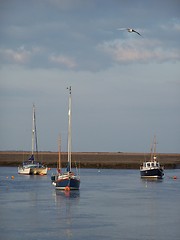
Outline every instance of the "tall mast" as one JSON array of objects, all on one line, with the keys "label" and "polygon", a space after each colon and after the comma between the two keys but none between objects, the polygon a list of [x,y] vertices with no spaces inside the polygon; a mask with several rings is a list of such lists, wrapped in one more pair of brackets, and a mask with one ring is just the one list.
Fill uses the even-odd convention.
[{"label": "tall mast", "polygon": [[35,110],[35,106],[33,103],[33,112],[32,127],[32,155],[34,155],[34,149],[38,154],[38,142],[37,137],[36,122]]},{"label": "tall mast", "polygon": [[33,111],[32,124],[32,156],[34,153],[34,147],[35,133],[35,106],[33,103]]},{"label": "tall mast", "polygon": [[156,157],[156,146],[157,142],[156,141],[156,134],[154,137],[154,151],[153,155],[155,155],[152,157]]},{"label": "tall mast", "polygon": [[59,133],[58,146],[59,153],[58,162],[58,172],[62,171],[61,170],[61,137]]},{"label": "tall mast", "polygon": [[150,160],[153,161],[155,159],[156,155],[156,143],[157,145],[156,139],[156,135],[154,135],[154,138],[152,143],[151,152],[151,156]]},{"label": "tall mast", "polygon": [[71,123],[71,101],[72,103],[71,94],[71,86],[67,89],[69,89],[69,103],[68,118],[68,163],[69,171],[71,171],[71,147],[72,143],[71,136],[71,126],[72,128]]}]

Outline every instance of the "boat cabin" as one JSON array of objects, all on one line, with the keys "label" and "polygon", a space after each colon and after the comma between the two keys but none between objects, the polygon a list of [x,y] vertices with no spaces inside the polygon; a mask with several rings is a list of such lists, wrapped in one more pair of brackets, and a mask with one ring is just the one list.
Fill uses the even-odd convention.
[{"label": "boat cabin", "polygon": [[155,168],[159,168],[160,166],[159,162],[157,161],[151,161],[149,162],[144,162],[142,166],[142,168],[147,168],[148,169]]}]

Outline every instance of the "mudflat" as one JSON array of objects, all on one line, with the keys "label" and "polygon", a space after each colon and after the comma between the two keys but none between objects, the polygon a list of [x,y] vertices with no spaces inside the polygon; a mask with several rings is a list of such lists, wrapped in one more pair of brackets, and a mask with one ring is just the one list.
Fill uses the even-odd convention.
[{"label": "mudflat", "polygon": [[[147,162],[150,158],[150,153],[145,153],[111,152],[72,152],[72,165],[73,167],[77,166],[83,168],[97,168],[132,169],[138,169],[141,163],[146,160]],[[32,152],[10,151],[0,151],[0,166],[18,166],[24,161],[28,160]],[[170,169],[175,168],[180,168],[180,153],[158,153],[157,155],[160,163],[163,166]],[[36,160],[45,164],[49,167],[56,167],[58,159],[58,152],[40,152],[35,155]],[[61,159],[62,167],[65,167],[67,162],[67,152],[61,152]]]}]

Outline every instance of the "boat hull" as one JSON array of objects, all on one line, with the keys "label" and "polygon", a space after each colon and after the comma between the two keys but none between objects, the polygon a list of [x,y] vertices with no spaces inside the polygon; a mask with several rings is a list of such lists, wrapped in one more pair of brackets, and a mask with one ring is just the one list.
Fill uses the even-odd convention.
[{"label": "boat hull", "polygon": [[162,168],[158,169],[160,168],[156,169],[144,169],[146,170],[141,169],[140,172],[141,178],[155,178],[162,179],[164,175],[163,170]]},{"label": "boat hull", "polygon": [[61,190],[79,190],[80,184],[80,179],[76,177],[72,177],[74,178],[68,178],[60,179],[56,180],[55,184],[55,188]]},{"label": "boat hull", "polygon": [[30,175],[30,171],[31,169],[30,168],[18,167],[18,174],[29,175]]},{"label": "boat hull", "polygon": [[47,168],[31,168],[30,171],[30,175],[47,175]]},{"label": "boat hull", "polygon": [[18,167],[18,174],[29,175],[47,175],[47,169],[48,171],[47,167],[37,168],[39,167],[25,167],[21,166],[23,167]]}]

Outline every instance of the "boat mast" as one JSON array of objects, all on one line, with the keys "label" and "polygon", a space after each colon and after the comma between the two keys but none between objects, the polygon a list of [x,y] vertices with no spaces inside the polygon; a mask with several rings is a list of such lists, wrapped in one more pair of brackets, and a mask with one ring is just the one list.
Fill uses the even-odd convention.
[{"label": "boat mast", "polygon": [[72,100],[71,95],[71,86],[67,89],[69,89],[69,104],[68,119],[68,171],[71,172],[71,147],[72,143],[71,136],[71,104]]},{"label": "boat mast", "polygon": [[33,103],[33,111],[32,124],[32,155],[34,155],[34,142],[35,136],[34,138],[35,134],[35,106]]},{"label": "boat mast", "polygon": [[59,152],[58,159],[58,169],[57,169],[59,173],[61,170],[61,138],[59,134],[58,147]]},{"label": "boat mast", "polygon": [[155,160],[156,156],[156,143],[157,145],[156,138],[156,134],[154,137],[154,147],[153,151],[154,149],[153,156],[153,160]]},{"label": "boat mast", "polygon": [[[34,155],[34,150],[36,150],[36,151],[38,155],[38,150],[37,137],[36,122],[35,110],[35,106],[33,103],[33,113],[32,128],[32,155]],[[35,149],[34,148],[35,146]]]},{"label": "boat mast", "polygon": [[150,160],[153,161],[155,160],[156,156],[156,142],[157,144],[156,140],[156,136],[154,134],[154,138],[152,143],[151,152],[151,156]]}]

